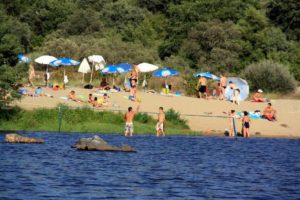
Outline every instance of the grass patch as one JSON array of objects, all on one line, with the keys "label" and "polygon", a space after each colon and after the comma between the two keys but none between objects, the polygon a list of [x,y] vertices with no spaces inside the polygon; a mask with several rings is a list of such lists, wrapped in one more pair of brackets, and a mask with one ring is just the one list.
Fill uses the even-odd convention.
[{"label": "grass patch", "polygon": [[[95,111],[87,107],[73,109],[64,105],[60,105],[62,112],[62,121],[61,132],[90,132],[113,133],[124,133],[124,113],[117,113],[109,111]],[[1,112],[0,119],[0,130],[14,130],[37,131],[58,131],[59,117],[59,107],[51,109],[36,109],[31,111],[27,111],[17,108],[13,108],[9,113]],[[199,135],[199,133],[191,131],[188,126],[186,120],[181,119],[179,114],[173,110],[168,110],[166,113],[166,123],[165,125],[167,134],[194,135]],[[136,134],[154,134],[156,121],[153,117],[145,113],[139,113],[135,116],[134,125]]]}]

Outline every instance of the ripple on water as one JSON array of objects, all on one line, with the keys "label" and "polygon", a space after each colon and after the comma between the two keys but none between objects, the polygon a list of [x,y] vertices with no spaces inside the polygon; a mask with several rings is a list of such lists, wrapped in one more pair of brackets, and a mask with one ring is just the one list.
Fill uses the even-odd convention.
[{"label": "ripple on water", "polygon": [[47,143],[40,145],[16,144],[7,144],[3,142],[4,134],[0,134],[0,199],[150,199],[269,199],[296,199],[300,197],[300,140],[278,139],[259,139],[255,138],[247,139],[240,138],[232,139],[221,137],[189,137],[177,136],[161,138],[150,136],[138,136],[130,139],[119,135],[101,135],[104,139],[113,144],[119,146],[126,143],[136,148],[138,153],[133,154],[102,152],[84,152],[71,149],[70,145],[77,141],[80,137],[87,137],[93,135],[76,133],[72,134],[56,133],[28,133],[29,136],[45,139]]}]

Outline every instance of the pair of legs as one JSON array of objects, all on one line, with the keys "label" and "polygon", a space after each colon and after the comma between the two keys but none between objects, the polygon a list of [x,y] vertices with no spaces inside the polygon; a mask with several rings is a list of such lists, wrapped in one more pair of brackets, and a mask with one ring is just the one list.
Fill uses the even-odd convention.
[{"label": "pair of legs", "polygon": [[157,137],[161,136],[165,136],[164,127],[163,128],[163,123],[157,123],[156,128],[156,135]]},{"label": "pair of legs", "polygon": [[200,100],[202,97],[202,92],[204,95],[205,99],[207,99],[206,86],[202,85],[201,87],[200,85],[199,94]]},{"label": "pair of legs", "polygon": [[126,123],[125,126],[125,130],[124,135],[127,137],[128,136],[132,137],[133,135],[133,124],[131,123]]},{"label": "pair of legs", "polygon": [[238,90],[234,90],[233,104],[234,103],[236,104],[239,105],[239,91]]},{"label": "pair of legs", "polygon": [[224,100],[225,91],[226,87],[222,87],[222,85],[219,89],[220,91],[220,95],[219,100]]},{"label": "pair of legs", "polygon": [[249,123],[244,123],[243,126],[243,135],[245,138],[249,138],[250,137],[250,133],[249,130],[250,126]]}]

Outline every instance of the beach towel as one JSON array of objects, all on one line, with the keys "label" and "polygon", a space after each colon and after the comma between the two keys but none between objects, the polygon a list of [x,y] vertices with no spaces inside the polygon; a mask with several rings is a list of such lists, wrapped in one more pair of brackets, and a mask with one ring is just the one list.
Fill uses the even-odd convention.
[{"label": "beach towel", "polygon": [[[248,116],[252,119],[257,120],[264,119],[261,117],[261,113],[257,111],[251,111],[253,112],[249,112]],[[237,112],[237,115],[240,116],[244,116],[244,113],[242,112]]]}]

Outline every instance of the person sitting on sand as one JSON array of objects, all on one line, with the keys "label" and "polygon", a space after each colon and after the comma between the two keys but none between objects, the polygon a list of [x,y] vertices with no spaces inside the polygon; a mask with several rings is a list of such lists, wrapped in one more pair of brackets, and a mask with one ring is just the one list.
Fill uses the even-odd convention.
[{"label": "person sitting on sand", "polygon": [[232,102],[238,105],[239,105],[239,100],[240,100],[239,96],[240,92],[239,88],[231,81],[229,81],[229,85],[230,89],[234,90],[233,91],[233,95]]},{"label": "person sitting on sand", "polygon": [[92,94],[89,94],[88,100],[88,104],[89,103],[93,105],[94,101]]},{"label": "person sitting on sand", "polygon": [[253,96],[252,99],[253,102],[266,102],[267,100],[265,97],[264,99],[262,95],[263,91],[260,89],[258,90],[257,91]]},{"label": "person sitting on sand", "polygon": [[107,81],[106,82],[106,78],[102,78],[99,89],[102,90],[110,90],[110,87]]},{"label": "person sitting on sand", "polygon": [[97,97],[94,97],[93,104],[92,103],[93,107],[101,107],[102,105],[101,101],[99,101]]},{"label": "person sitting on sand", "polygon": [[129,100],[134,101],[138,100],[137,99],[136,94],[137,90],[136,85],[133,85],[130,89]]},{"label": "person sitting on sand", "polygon": [[73,89],[68,95],[68,99],[78,102],[82,101],[80,100],[82,99],[76,98],[75,92]]},{"label": "person sitting on sand", "polygon": [[159,111],[158,116],[156,127],[156,135],[157,137],[161,136],[165,136],[164,127],[165,118],[165,114],[163,110],[163,107],[159,107]]},{"label": "person sitting on sand", "polygon": [[273,108],[271,103],[268,103],[267,107],[264,109],[263,113],[262,118],[266,119],[270,121],[276,121],[277,118],[276,113],[277,115],[277,111]]},{"label": "person sitting on sand", "polygon": [[133,121],[135,114],[139,112],[139,104],[134,112],[132,109],[132,107],[128,107],[128,112],[126,112],[124,116],[125,124],[125,133],[124,131],[125,136],[133,136],[134,129],[133,125]]},{"label": "person sitting on sand", "polygon": [[111,104],[110,99],[109,101],[109,96],[105,93],[103,96],[103,100],[102,105],[105,106],[110,106]]},{"label": "person sitting on sand", "polygon": [[250,120],[251,122],[249,115],[248,117],[248,112],[246,111],[244,111],[244,115],[242,119],[243,125],[243,136],[247,138],[251,137],[250,136],[249,127],[250,129]]},{"label": "person sitting on sand", "polygon": [[207,79],[205,77],[201,76],[200,75],[197,86],[199,93],[200,100],[202,98],[202,94],[204,94],[204,95],[207,100],[207,91],[206,93],[207,87]]}]

